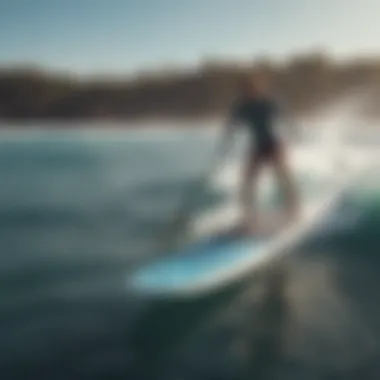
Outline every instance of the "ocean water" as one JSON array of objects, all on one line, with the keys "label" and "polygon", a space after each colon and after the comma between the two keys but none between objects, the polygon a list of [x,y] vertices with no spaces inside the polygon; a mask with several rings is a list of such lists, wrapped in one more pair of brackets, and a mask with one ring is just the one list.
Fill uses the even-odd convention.
[{"label": "ocean water", "polygon": [[[213,139],[205,132],[143,131],[70,131],[50,132],[37,130],[29,132],[4,132],[0,141],[0,372],[1,379],[162,379],[187,378],[191,379],[236,378],[243,375],[247,362],[230,350],[236,339],[246,335],[240,329],[247,324],[235,316],[245,315],[249,301],[238,301],[248,288],[208,299],[159,305],[133,297],[125,289],[127,271],[158,253],[156,249],[172,215],[182,202],[184,192],[188,192],[197,184],[210,157]],[[333,225],[313,237],[296,257],[317,251],[348,252],[354,258],[356,252],[376,250],[380,218],[380,199],[377,185],[371,183],[372,173],[339,211],[347,223],[335,229]],[[210,207],[223,201],[223,193],[214,188],[198,207]],[[373,348],[370,356],[379,353]]]}]

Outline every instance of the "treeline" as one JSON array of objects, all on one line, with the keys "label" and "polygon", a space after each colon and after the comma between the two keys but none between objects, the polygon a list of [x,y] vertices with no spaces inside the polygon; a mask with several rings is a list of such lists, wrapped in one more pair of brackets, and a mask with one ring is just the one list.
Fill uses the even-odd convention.
[{"label": "treeline", "polygon": [[212,61],[205,62],[192,71],[145,73],[138,76],[126,78],[85,79],[67,75],[52,74],[37,70],[19,69],[0,70],[0,118],[4,120],[59,119],[80,119],[97,118],[120,119],[204,118],[219,116],[224,113],[231,103],[236,93],[237,85],[242,77],[257,69],[264,71],[272,78],[278,92],[285,98],[295,114],[304,115],[315,111],[355,88],[371,88],[371,94],[368,98],[362,113],[369,117],[380,117],[380,60],[370,59],[352,60],[348,62],[338,62],[322,54],[309,54],[291,58],[286,62],[279,63],[263,60],[250,64],[227,63]]}]

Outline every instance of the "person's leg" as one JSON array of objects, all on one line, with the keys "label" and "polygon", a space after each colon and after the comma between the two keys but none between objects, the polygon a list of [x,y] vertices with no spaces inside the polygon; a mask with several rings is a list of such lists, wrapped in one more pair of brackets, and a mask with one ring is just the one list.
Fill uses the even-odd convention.
[{"label": "person's leg", "polygon": [[257,205],[257,197],[258,179],[262,165],[261,155],[252,150],[251,150],[247,156],[244,166],[242,176],[242,182],[240,192],[240,201],[242,210],[243,222],[243,230],[251,230],[257,227],[257,217],[258,212]]},{"label": "person's leg", "polygon": [[297,188],[295,181],[293,179],[286,155],[282,147],[276,147],[273,152],[272,157],[272,161],[282,192],[285,196],[287,212],[289,218],[294,219],[298,217],[299,211],[299,200]]}]

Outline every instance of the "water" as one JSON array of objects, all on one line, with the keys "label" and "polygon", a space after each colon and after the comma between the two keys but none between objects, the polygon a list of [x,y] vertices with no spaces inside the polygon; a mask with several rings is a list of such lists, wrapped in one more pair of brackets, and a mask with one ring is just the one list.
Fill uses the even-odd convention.
[{"label": "water", "polygon": [[[175,377],[204,379],[221,374],[235,378],[240,370],[230,353],[221,349],[220,341],[226,341],[225,324],[235,320],[226,311],[226,305],[238,298],[236,294],[219,296],[192,304],[183,303],[157,306],[132,297],[125,291],[125,278],[128,270],[154,254],[157,240],[164,230],[170,216],[180,203],[183,193],[199,179],[210,156],[212,140],[207,133],[183,132],[88,132],[53,132],[3,133],[0,145],[0,283],[1,287],[0,310],[0,377],[4,379],[119,379],[168,378]],[[325,230],[323,237],[315,237],[307,251],[326,246],[333,250],[343,246],[347,250],[374,244],[373,234],[379,223],[380,199],[375,188],[353,199],[345,206],[361,213],[353,228],[349,223],[333,235]],[[223,201],[223,195],[216,188],[204,202],[209,205]],[[225,321],[207,325],[209,318]],[[181,358],[172,359],[177,349]],[[204,322],[208,327],[199,329]],[[347,244],[347,235],[352,244]]]}]

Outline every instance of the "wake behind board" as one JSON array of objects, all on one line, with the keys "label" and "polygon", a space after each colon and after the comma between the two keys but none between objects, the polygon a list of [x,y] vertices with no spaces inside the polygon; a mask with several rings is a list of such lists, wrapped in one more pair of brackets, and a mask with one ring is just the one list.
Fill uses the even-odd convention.
[{"label": "wake behind board", "polygon": [[335,177],[325,186],[324,190],[311,197],[306,193],[301,194],[303,205],[301,216],[294,222],[287,225],[278,224],[270,233],[260,233],[256,235],[246,236],[224,232],[217,234],[213,234],[185,247],[177,252],[170,253],[165,257],[149,263],[137,270],[128,280],[128,286],[139,294],[155,296],[189,296],[208,292],[237,280],[270,261],[298,241],[326,216],[331,206],[341,198],[347,188],[355,179],[358,172],[354,170],[339,178]]}]

